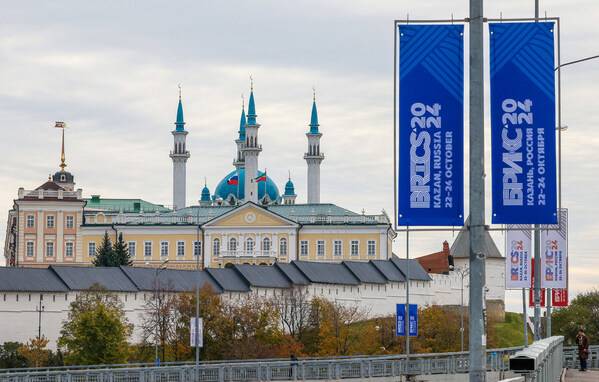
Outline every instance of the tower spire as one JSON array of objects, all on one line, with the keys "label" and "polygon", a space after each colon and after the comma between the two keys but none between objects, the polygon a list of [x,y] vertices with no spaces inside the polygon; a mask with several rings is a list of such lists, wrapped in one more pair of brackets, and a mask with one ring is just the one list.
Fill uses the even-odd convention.
[{"label": "tower spire", "polygon": [[183,109],[181,95],[181,86],[179,83],[178,88],[179,97],[178,101],[177,114],[175,125],[175,130],[172,131],[173,137],[173,149],[169,155],[173,163],[173,209],[180,209],[185,207],[186,203],[186,163],[191,154],[186,149],[186,137],[188,133],[185,129],[185,125],[183,113]]},{"label": "tower spire", "polygon": [[184,118],[181,93],[182,93],[182,91],[181,84],[178,84],[178,88],[179,98],[178,102],[177,115],[175,124],[176,128],[176,131],[183,131],[185,130],[184,125],[185,125]]},{"label": "tower spire", "polygon": [[245,201],[258,202],[258,190],[255,177],[259,175],[258,170],[258,157],[263,148],[258,142],[258,131],[260,126],[257,122],[256,108],[255,103],[253,89],[253,77],[250,75],[250,95],[248,105],[247,122],[245,126],[245,139],[243,143],[242,150],[245,171],[244,178],[244,183]]},{"label": "tower spire", "polygon": [[303,155],[308,167],[307,169],[308,203],[320,203],[320,165],[324,158],[324,154],[320,150],[320,139],[322,135],[319,130],[318,113],[316,103],[315,89],[313,86],[313,100],[308,134],[306,133],[308,140],[308,151]]},{"label": "tower spire", "polygon": [[65,162],[65,157],[64,130],[66,127],[66,122],[56,121],[55,124],[55,128],[59,128],[62,129],[62,135],[61,150],[61,154],[60,158],[61,162],[59,166],[61,168],[61,172],[65,172],[65,167],[67,166]]}]

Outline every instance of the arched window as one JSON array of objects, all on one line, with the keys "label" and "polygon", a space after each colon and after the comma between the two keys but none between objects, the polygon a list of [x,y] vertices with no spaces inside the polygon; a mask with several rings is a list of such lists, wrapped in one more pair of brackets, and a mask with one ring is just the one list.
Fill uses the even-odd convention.
[{"label": "arched window", "polygon": [[281,238],[279,244],[279,255],[282,256],[287,256],[287,239],[285,238]]},{"label": "arched window", "polygon": [[264,237],[262,241],[262,250],[266,251],[270,251],[271,247],[271,241],[268,237]]},{"label": "arched window", "polygon": [[253,252],[254,248],[254,240],[251,238],[247,238],[245,242],[245,251],[249,252]]},{"label": "arched window", "polygon": [[217,238],[216,237],[213,241],[213,255],[214,257],[218,257],[220,254],[220,240]]},{"label": "arched window", "polygon": [[230,238],[228,245],[228,250],[233,252],[237,250],[237,240],[234,238]]}]

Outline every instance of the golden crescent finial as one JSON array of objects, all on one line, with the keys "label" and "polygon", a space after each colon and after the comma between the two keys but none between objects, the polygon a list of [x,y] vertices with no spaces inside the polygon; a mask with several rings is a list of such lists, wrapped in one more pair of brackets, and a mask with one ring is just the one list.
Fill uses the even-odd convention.
[{"label": "golden crescent finial", "polygon": [[241,94],[242,104],[242,110],[244,110],[244,107],[245,99],[243,91]]},{"label": "golden crescent finial", "polygon": [[251,91],[253,91],[253,77],[250,73],[249,79],[250,78]]},{"label": "golden crescent finial", "polygon": [[313,100],[315,103],[316,95],[316,89],[314,85],[312,86],[313,94]]},{"label": "golden crescent finial", "polygon": [[178,85],[179,96],[179,100],[181,100],[181,93],[182,89],[181,84],[180,82]]}]

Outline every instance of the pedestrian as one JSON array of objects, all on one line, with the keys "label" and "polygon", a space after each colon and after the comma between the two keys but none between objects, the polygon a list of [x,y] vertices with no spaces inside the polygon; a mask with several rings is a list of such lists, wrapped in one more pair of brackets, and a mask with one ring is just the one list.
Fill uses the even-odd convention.
[{"label": "pedestrian", "polygon": [[589,354],[589,342],[588,338],[584,332],[583,328],[580,328],[577,335],[576,340],[578,347],[578,352],[580,363],[580,371],[585,372],[587,369],[587,361]]},{"label": "pedestrian", "polygon": [[291,354],[290,359],[290,360],[289,379],[297,379],[297,370],[298,358],[294,355],[296,354]]}]

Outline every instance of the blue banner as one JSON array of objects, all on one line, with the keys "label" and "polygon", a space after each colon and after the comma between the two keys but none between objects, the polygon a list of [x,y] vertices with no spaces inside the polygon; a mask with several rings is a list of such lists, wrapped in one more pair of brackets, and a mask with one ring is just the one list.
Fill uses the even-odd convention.
[{"label": "blue banner", "polygon": [[554,22],[531,22],[527,23],[494,23],[489,25],[490,33],[491,134],[492,150],[492,222],[500,224],[550,224],[557,223],[555,108],[554,33]]},{"label": "blue banner", "polygon": [[[405,336],[405,304],[396,304],[396,336]],[[418,336],[418,308],[417,304],[409,304],[409,335],[414,337]]]},{"label": "blue banner", "polygon": [[463,25],[399,25],[399,66],[398,70],[399,90],[398,120],[399,124],[398,224],[402,226],[463,226],[463,91],[464,87],[463,72]]}]

